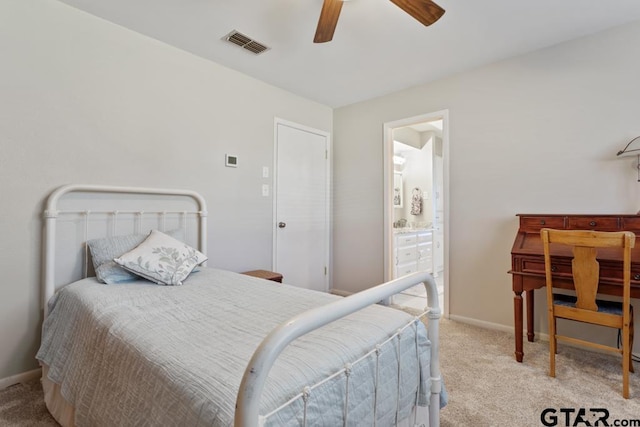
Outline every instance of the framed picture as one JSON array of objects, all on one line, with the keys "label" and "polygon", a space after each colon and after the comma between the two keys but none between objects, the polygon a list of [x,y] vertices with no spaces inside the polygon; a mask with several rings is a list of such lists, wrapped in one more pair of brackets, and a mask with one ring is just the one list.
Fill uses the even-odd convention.
[{"label": "framed picture", "polygon": [[403,192],[403,178],[401,172],[394,172],[393,191],[393,202],[394,208],[403,208],[403,201],[404,197]]}]

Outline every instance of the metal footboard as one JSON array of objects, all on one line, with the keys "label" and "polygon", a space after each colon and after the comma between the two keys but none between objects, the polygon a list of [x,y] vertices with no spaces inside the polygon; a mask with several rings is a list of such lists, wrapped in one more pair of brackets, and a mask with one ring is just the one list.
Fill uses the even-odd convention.
[{"label": "metal footboard", "polygon": [[274,329],[262,342],[254,353],[244,373],[236,401],[235,427],[255,427],[260,425],[259,409],[261,396],[269,372],[279,355],[292,341],[314,330],[366,307],[377,303],[418,284],[423,283],[427,292],[428,337],[431,342],[431,357],[430,366],[431,388],[429,411],[429,427],[439,427],[441,380],[439,362],[439,319],[441,315],[436,284],[431,274],[426,272],[418,272],[377,286],[344,298],[324,306],[309,310],[296,316]]}]

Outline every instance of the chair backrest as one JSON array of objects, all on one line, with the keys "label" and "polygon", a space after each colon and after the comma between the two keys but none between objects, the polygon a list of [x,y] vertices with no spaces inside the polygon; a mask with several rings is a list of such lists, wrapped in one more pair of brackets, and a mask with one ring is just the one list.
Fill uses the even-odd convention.
[{"label": "chair backrest", "polygon": [[576,308],[587,310],[597,311],[596,297],[599,280],[599,264],[596,258],[598,248],[620,248],[623,255],[623,298],[627,304],[630,298],[630,280],[631,250],[635,244],[635,234],[627,231],[615,232],[602,232],[586,230],[557,230],[545,228],[541,230],[544,251],[548,301],[553,301],[552,293],[553,281],[550,248],[550,244],[560,244],[573,247],[572,273],[577,297]]}]

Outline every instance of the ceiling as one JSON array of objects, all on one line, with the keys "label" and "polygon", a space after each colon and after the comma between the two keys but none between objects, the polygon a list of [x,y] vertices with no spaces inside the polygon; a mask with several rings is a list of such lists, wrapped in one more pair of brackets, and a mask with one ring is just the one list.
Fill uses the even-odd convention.
[{"label": "ceiling", "polygon": [[[115,23],[307,98],[334,108],[388,94],[486,64],[640,19],[640,0],[544,0],[530,1],[508,0],[436,0],[446,11],[445,15],[431,27],[426,28],[388,0],[353,0],[344,3],[333,41],[314,45],[313,39],[323,0],[60,0],[65,3]],[[257,56],[220,39],[234,29],[268,46],[269,50]]]}]

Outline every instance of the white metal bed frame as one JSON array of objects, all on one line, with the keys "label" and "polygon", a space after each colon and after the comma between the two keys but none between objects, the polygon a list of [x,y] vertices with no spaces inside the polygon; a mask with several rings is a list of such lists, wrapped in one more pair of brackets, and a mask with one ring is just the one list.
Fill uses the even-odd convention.
[{"label": "white metal bed frame", "polygon": [[[254,353],[244,373],[236,401],[234,427],[254,427],[263,424],[265,418],[259,414],[260,399],[269,372],[281,352],[294,340],[314,330],[366,307],[380,302],[419,283],[423,283],[427,292],[428,337],[431,343],[430,375],[431,383],[429,410],[429,427],[439,427],[441,380],[439,358],[439,319],[441,315],[436,284],[431,274],[424,272],[419,272],[376,286],[321,307],[309,310],[276,327],[262,342]],[[205,199],[196,192],[188,190],[165,189],[95,185],[70,184],[61,187],[52,192],[48,198],[44,215],[44,258],[43,301],[45,316],[47,315],[47,303],[56,291],[55,274],[56,246],[56,222],[60,214],[85,214],[85,241],[90,213],[113,214],[116,221],[118,214],[126,212],[116,210],[108,211],[58,210],[58,204],[65,195],[75,192],[90,193],[104,193],[167,196],[181,196],[193,199],[198,206],[198,210],[189,212],[147,211],[130,211],[126,213],[165,215],[169,213],[194,214],[198,216],[198,242],[199,250],[206,254],[207,242],[207,211]],[[348,375],[349,366],[343,370]],[[301,394],[308,394],[308,389]],[[85,277],[87,269],[85,264]]]}]

